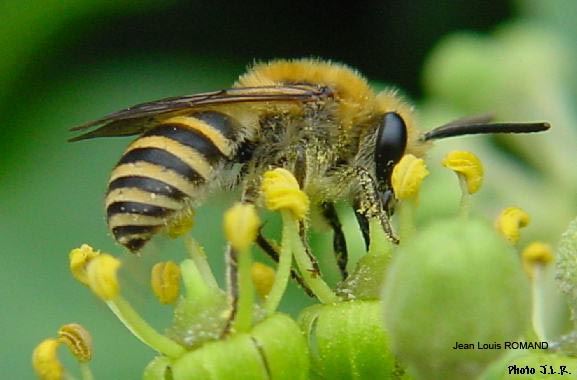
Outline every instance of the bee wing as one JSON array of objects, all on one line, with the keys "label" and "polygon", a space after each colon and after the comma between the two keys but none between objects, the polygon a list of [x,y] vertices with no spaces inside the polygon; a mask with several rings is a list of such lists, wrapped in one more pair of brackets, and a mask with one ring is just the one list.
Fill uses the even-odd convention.
[{"label": "bee wing", "polygon": [[78,136],[72,138],[68,141],[76,141],[100,137],[128,136],[142,133],[157,123],[161,119],[203,106],[239,103],[262,102],[309,102],[333,96],[331,90],[327,87],[302,84],[296,85],[287,85],[233,88],[216,91],[176,97],[165,98],[160,100],[139,104],[105,116],[99,119],[74,127],[70,131],[81,131],[93,129]]}]

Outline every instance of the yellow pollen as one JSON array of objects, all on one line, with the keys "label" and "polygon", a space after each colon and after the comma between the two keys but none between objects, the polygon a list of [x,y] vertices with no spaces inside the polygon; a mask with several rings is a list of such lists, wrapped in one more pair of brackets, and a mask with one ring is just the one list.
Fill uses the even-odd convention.
[{"label": "yellow pollen", "polygon": [[391,181],[395,195],[399,200],[416,199],[418,195],[423,179],[429,174],[423,159],[418,158],[411,154],[408,154],[403,156],[397,165],[393,169],[391,177]]},{"label": "yellow pollen", "polygon": [[478,191],[482,184],[484,172],[482,164],[478,157],[469,151],[453,151],[446,155],[442,162],[442,165],[456,172],[458,176],[462,177],[466,181],[468,193],[472,194]]},{"label": "yellow pollen", "polygon": [[224,230],[226,238],[230,242],[232,247],[240,251],[249,248],[252,243],[256,240],[261,223],[254,206],[255,205],[238,203],[225,212],[224,217]]},{"label": "yellow pollen", "polygon": [[194,225],[194,212],[192,209],[188,209],[181,212],[176,216],[169,221],[167,228],[167,234],[172,238],[176,238],[181,236],[191,230]]},{"label": "yellow pollen", "polygon": [[60,342],[64,343],[79,362],[83,363],[91,360],[93,351],[92,344],[92,338],[89,332],[80,324],[72,323],[61,326],[58,332],[58,335]]},{"label": "yellow pollen", "polygon": [[251,278],[257,292],[262,299],[266,298],[270,292],[273,286],[275,279],[276,274],[274,269],[267,265],[263,264],[259,262],[254,262],[251,267]]},{"label": "yellow pollen", "polygon": [[537,266],[545,266],[552,262],[554,258],[553,251],[550,245],[543,243],[544,242],[535,241],[528,245],[522,252],[523,267],[529,277],[530,278],[534,278],[535,270]]},{"label": "yellow pollen", "polygon": [[300,190],[299,185],[292,173],[285,169],[278,168],[264,173],[261,189],[264,197],[266,207],[270,210],[276,211],[281,210],[288,210],[298,219],[304,219],[308,212],[310,202],[306,194]]},{"label": "yellow pollen", "polygon": [[110,301],[119,295],[119,284],[117,276],[117,272],[121,264],[119,260],[108,254],[101,254],[93,259],[87,266],[87,273],[89,288],[99,297],[105,301]]},{"label": "yellow pollen", "polygon": [[154,265],[151,272],[151,284],[153,292],[161,304],[172,304],[177,300],[180,293],[180,267],[172,261],[168,261],[164,262],[160,262]]},{"label": "yellow pollen", "polygon": [[528,225],[530,221],[529,215],[522,209],[515,207],[508,207],[502,211],[496,221],[495,225],[498,231],[512,244],[516,244],[520,237],[520,229]]},{"label": "yellow pollen", "polygon": [[89,262],[101,253],[96,251],[90,246],[84,243],[80,248],[77,248],[70,251],[69,256],[69,267],[72,274],[74,278],[83,284],[88,286],[88,281],[86,272],[86,268]]},{"label": "yellow pollen", "polygon": [[41,380],[59,380],[63,379],[64,373],[64,369],[57,356],[57,349],[60,343],[57,339],[47,339],[43,341],[34,349],[32,357],[32,364],[36,373]]}]

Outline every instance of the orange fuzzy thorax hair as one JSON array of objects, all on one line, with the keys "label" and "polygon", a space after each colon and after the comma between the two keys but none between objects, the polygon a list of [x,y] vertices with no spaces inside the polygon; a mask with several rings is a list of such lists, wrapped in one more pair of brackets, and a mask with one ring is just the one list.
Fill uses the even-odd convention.
[{"label": "orange fuzzy thorax hair", "polygon": [[245,74],[241,76],[235,84],[235,87],[267,86],[296,83],[316,84],[330,87],[334,92],[339,104],[340,119],[344,127],[349,127],[371,115],[376,107],[376,98],[375,94],[364,77],[354,70],[342,64],[312,59],[299,59],[297,60],[278,60],[267,63],[256,64]]}]

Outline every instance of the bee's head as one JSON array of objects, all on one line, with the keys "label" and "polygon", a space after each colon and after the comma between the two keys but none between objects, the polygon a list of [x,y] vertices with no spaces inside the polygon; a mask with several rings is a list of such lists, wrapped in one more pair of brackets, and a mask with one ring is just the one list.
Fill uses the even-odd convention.
[{"label": "bee's head", "polygon": [[429,141],[442,138],[473,134],[500,133],[525,133],[545,131],[551,126],[545,122],[523,123],[489,123],[490,115],[482,115],[456,120],[436,128],[420,135],[416,141],[411,138],[410,120],[406,120],[402,112],[392,111],[383,114],[379,117],[376,132],[373,157],[375,166],[375,173],[385,208],[392,214],[395,199],[391,183],[391,177],[394,167],[406,153],[419,153],[418,149],[426,146]]},{"label": "bee's head", "polygon": [[376,178],[379,184],[379,190],[383,199],[383,204],[389,213],[393,212],[394,196],[391,184],[391,176],[394,166],[398,163],[405,153],[407,145],[408,133],[406,124],[401,115],[396,112],[387,112],[380,117],[376,132],[375,147],[373,158],[375,165],[375,172]]},{"label": "bee's head", "polygon": [[397,112],[387,112],[380,119],[376,134],[374,158],[375,164],[375,172],[377,179],[380,183],[387,183],[390,179],[393,167],[397,164],[404,154],[407,146],[407,127],[402,117]]}]

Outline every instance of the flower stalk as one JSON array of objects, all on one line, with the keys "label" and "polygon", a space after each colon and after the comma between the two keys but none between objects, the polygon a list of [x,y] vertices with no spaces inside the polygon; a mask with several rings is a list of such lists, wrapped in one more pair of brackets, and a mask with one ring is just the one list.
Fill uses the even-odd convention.
[{"label": "flower stalk", "polygon": [[292,254],[289,231],[289,224],[284,220],[285,218],[283,214],[283,225],[281,247],[279,255],[279,260],[273,284],[264,304],[264,308],[269,315],[276,311],[286,290],[290,276],[293,254]]},{"label": "flower stalk", "polygon": [[[275,309],[280,301],[280,297],[284,292],[290,273],[291,260],[289,256],[292,255],[302,277],[303,282],[322,303],[330,303],[335,302],[339,299],[333,291],[320,276],[312,259],[304,246],[301,235],[299,234],[300,224],[307,215],[309,210],[309,200],[306,194],[300,189],[297,181],[291,172],[285,169],[279,168],[265,172],[261,188],[266,207],[273,211],[280,211],[283,224],[283,232],[281,252],[279,259],[279,267],[273,288],[265,307],[269,313]],[[281,268],[280,260],[283,260]]]},{"label": "flower stalk", "polygon": [[215,289],[219,288],[218,284],[211,269],[207,259],[207,256],[204,250],[197,241],[188,234],[184,236],[184,240],[185,246],[190,258],[192,259],[199,273],[199,275],[207,285]]},{"label": "flower stalk", "polygon": [[[140,340],[155,350],[170,357],[177,357],[183,354],[185,349],[173,340],[161,334],[146,322],[132,307],[128,301],[124,299],[120,293],[120,288],[117,273],[121,265],[119,260],[108,254],[87,255],[83,254],[88,251],[97,252],[88,246],[84,246],[79,250],[72,250],[70,254],[71,269],[74,276],[82,283],[86,280],[86,284],[98,297],[102,299],[116,316],[125,326],[130,331]],[[72,265],[82,261],[78,258],[87,258],[82,265]]]},{"label": "flower stalk", "polygon": [[553,251],[550,245],[537,241],[530,244],[522,251],[521,255],[525,272],[531,281],[532,305],[532,324],[534,331],[538,338],[542,341],[546,341],[546,335],[543,320],[543,316],[545,309],[544,300],[545,302],[545,269],[553,260]]}]

